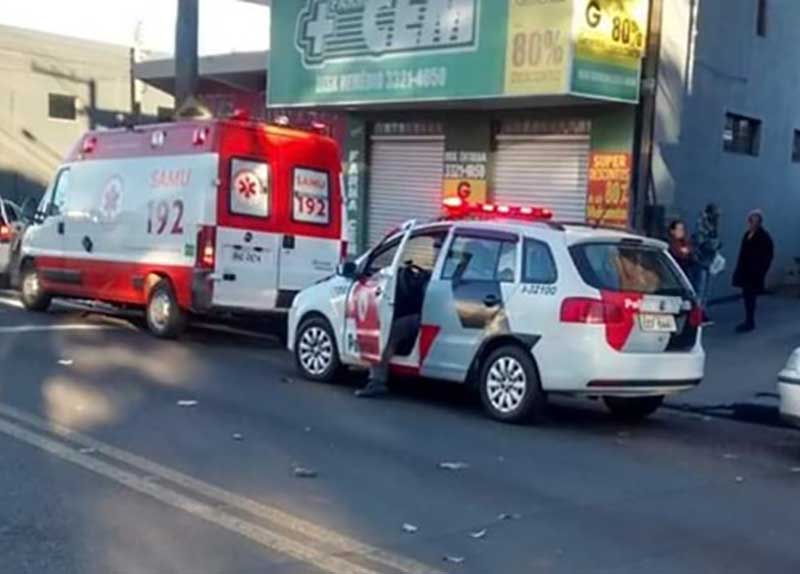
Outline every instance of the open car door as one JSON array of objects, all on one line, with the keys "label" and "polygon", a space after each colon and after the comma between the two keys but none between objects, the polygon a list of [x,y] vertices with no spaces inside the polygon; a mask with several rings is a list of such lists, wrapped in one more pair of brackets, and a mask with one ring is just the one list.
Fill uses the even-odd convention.
[{"label": "open car door", "polygon": [[415,225],[415,221],[410,221],[402,226],[402,234],[392,238],[375,248],[366,261],[360,275],[355,281],[348,295],[346,329],[345,338],[348,352],[369,363],[379,363],[388,342],[394,317],[398,272],[404,250]]}]

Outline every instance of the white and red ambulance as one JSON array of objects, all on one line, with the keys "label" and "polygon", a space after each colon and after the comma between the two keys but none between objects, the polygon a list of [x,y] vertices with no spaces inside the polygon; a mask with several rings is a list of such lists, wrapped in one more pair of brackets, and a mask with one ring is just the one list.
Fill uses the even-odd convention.
[{"label": "white and red ambulance", "polygon": [[339,152],[334,140],[319,134],[239,119],[195,121],[87,133],[76,145],[55,176],[40,205],[36,222],[24,235],[21,262],[21,299],[29,310],[45,310],[54,296],[96,300],[114,304],[145,308],[149,328],[160,337],[178,336],[189,314],[263,313],[288,310],[297,291],[334,272],[346,248],[342,237],[343,221]]}]

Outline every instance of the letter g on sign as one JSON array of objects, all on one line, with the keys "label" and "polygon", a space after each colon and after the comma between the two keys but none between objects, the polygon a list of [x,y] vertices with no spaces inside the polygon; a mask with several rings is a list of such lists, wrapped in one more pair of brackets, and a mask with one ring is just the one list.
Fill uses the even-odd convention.
[{"label": "letter g on sign", "polygon": [[587,6],[586,11],[586,19],[587,23],[591,28],[595,28],[599,26],[601,22],[602,18],[602,13],[600,5],[598,0],[590,0]]}]

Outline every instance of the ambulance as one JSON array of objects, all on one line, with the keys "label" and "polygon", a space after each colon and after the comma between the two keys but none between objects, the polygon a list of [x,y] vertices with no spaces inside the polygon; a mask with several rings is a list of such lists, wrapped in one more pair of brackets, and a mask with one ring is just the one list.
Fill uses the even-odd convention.
[{"label": "ambulance", "polygon": [[86,133],[69,154],[40,203],[36,218],[23,237],[20,274],[21,301],[28,310],[45,311],[54,297],[86,299],[145,310],[148,327],[157,337],[174,338],[181,333],[190,315],[230,315],[286,312],[299,290],[333,273],[347,248],[342,236],[343,216],[339,151],[334,141],[320,133],[254,122],[242,116],[224,120],[191,121]]}]

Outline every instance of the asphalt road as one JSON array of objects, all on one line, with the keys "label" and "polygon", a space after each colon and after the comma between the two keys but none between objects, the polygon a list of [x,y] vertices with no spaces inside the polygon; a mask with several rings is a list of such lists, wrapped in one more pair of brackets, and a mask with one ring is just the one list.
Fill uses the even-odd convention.
[{"label": "asphalt road", "polygon": [[[594,403],[560,400],[551,405],[547,421],[538,426],[506,426],[485,419],[473,394],[428,382],[402,384],[394,396],[380,400],[356,400],[351,393],[361,381],[356,375],[331,386],[296,380],[290,357],[271,338],[247,336],[229,331],[195,328],[180,342],[156,341],[128,320],[61,308],[47,315],[28,315],[0,294],[0,572],[49,574],[286,573],[302,572],[420,574],[425,572],[480,573],[794,573],[800,563],[800,434],[789,429],[746,424],[674,410],[663,410],[643,426],[625,426],[614,422]],[[440,462],[466,462],[461,470],[441,470]],[[297,467],[316,472],[316,477],[296,477]],[[179,406],[178,401],[198,401],[192,406]]]}]

